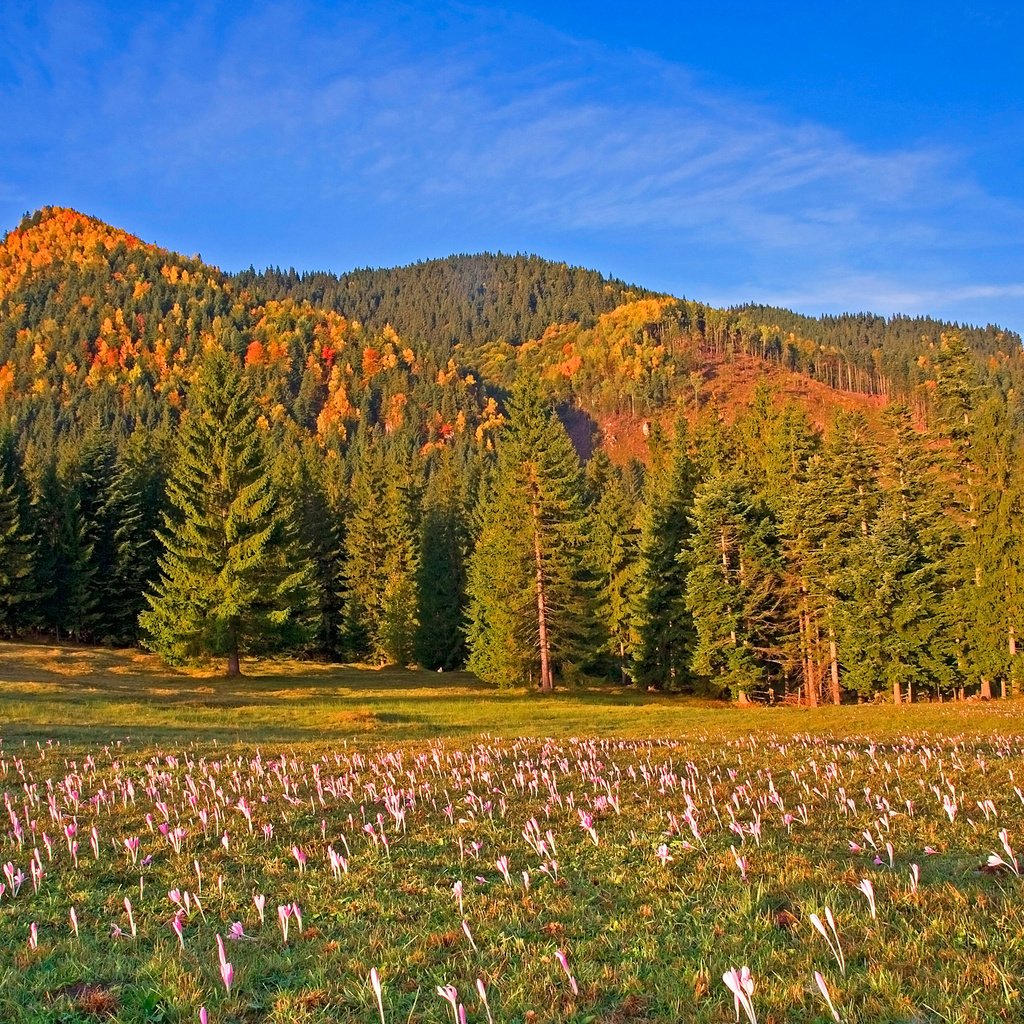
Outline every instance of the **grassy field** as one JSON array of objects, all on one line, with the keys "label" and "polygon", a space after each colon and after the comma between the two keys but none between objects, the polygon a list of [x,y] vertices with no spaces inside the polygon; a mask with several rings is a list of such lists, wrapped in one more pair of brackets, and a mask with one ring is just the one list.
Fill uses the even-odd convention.
[{"label": "grassy field", "polygon": [[0,1021],[198,1021],[204,1008],[211,1022],[459,1021],[554,1022],[732,1021],[740,1013],[722,975],[748,966],[753,984],[749,1009],[760,1023],[830,1021],[1020,1021],[1024,926],[1017,848],[1024,845],[1024,705],[1017,703],[825,709],[745,709],[616,690],[538,695],[491,690],[471,677],[279,663],[250,665],[241,681],[167,670],[143,654],[33,645],[0,646],[0,780],[7,820],[0,842]]}]

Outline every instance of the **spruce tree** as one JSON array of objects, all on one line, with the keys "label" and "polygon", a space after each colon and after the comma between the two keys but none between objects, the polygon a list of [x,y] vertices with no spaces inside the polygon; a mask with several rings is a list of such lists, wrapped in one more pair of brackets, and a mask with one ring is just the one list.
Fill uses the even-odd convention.
[{"label": "spruce tree", "polygon": [[637,639],[637,610],[641,600],[641,540],[640,505],[603,451],[597,451],[588,463],[586,475],[593,523],[592,534],[592,555],[596,587],[595,613],[601,634],[601,653],[611,658],[615,673],[624,684],[629,680]]},{"label": "spruce tree", "polygon": [[34,591],[33,581],[35,549],[31,528],[28,490],[12,435],[5,432],[0,438],[0,633],[10,636],[27,624]]},{"label": "spruce tree", "polygon": [[533,678],[544,693],[553,689],[556,674],[572,671],[592,653],[592,584],[588,577],[584,550],[588,533],[579,460],[564,428],[533,382],[518,383],[509,404],[509,424],[500,446],[494,493],[485,505],[482,530],[469,567],[469,668],[483,679],[510,686]]},{"label": "spruce tree", "polygon": [[308,440],[297,454],[291,444],[279,451],[276,474],[293,507],[297,542],[312,566],[313,630],[310,639],[311,651],[323,657],[339,657],[342,653],[344,566],[345,558],[344,535],[348,512],[348,491],[344,476],[343,460],[333,448],[324,449]]},{"label": "spruce tree", "polygon": [[424,495],[420,533],[420,556],[418,573],[419,621],[415,650],[418,662],[429,669],[454,669],[463,664],[466,656],[464,625],[466,610],[467,561],[469,541],[469,525],[453,450],[445,449],[435,457]]},{"label": "spruce tree", "polygon": [[728,692],[744,703],[752,692],[773,683],[784,663],[781,579],[781,563],[777,526],[769,508],[738,470],[725,470],[698,485],[693,506],[692,567],[687,580],[686,603],[697,631],[692,665],[714,691]]},{"label": "spruce tree", "polygon": [[91,549],[81,513],[79,491],[74,482],[62,478],[57,469],[56,459],[51,456],[39,468],[39,475],[33,482],[33,533],[37,540],[33,587],[36,595],[35,618],[41,629],[52,632],[59,641],[63,635],[80,641],[91,624],[94,604],[92,590],[94,572]]},{"label": "spruce tree", "polygon": [[241,656],[299,645],[308,635],[310,568],[294,540],[291,509],[275,487],[256,404],[233,358],[217,348],[206,354],[189,393],[187,414],[183,417],[168,487],[169,507],[160,536],[164,550],[159,562],[161,576],[147,597],[149,608],[139,616],[147,646],[173,664],[207,655],[226,657],[228,676],[239,675]]},{"label": "spruce tree", "polygon": [[358,455],[352,483],[349,517],[346,526],[344,575],[344,613],[348,654],[382,664],[406,665],[412,660],[417,629],[417,573],[418,559],[413,484],[405,459],[397,446],[375,433]]},{"label": "spruce tree", "polygon": [[639,558],[639,583],[635,596],[636,626],[636,643],[633,662],[633,677],[639,685],[675,689],[687,683],[696,638],[691,614],[686,605],[687,582],[692,563],[689,541],[693,530],[692,521],[694,494],[697,483],[695,468],[689,454],[686,421],[679,418],[666,466],[649,478],[646,514],[643,519]]}]

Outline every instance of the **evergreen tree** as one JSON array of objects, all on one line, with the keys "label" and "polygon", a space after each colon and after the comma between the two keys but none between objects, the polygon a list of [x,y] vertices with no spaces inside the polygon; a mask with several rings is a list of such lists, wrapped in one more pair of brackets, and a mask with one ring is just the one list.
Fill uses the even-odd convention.
[{"label": "evergreen tree", "polygon": [[649,479],[649,491],[640,542],[639,585],[636,595],[636,648],[634,653],[633,676],[638,684],[660,688],[678,688],[687,682],[696,639],[692,617],[686,605],[686,591],[692,560],[689,542],[693,528],[692,520],[694,495],[697,483],[695,468],[688,451],[688,435],[685,419],[679,418],[668,461],[662,471]]},{"label": "evergreen tree", "polygon": [[596,617],[602,633],[602,652],[613,659],[615,672],[624,684],[628,681],[637,642],[636,614],[641,600],[641,537],[639,504],[603,451],[597,451],[587,465],[587,481],[593,518],[592,551],[596,588]]},{"label": "evergreen tree", "polygon": [[36,618],[41,628],[52,632],[58,640],[64,635],[80,641],[91,624],[93,571],[91,550],[81,512],[78,487],[59,476],[55,458],[51,457],[43,465],[33,485],[33,532],[37,540],[34,587],[37,597]]},{"label": "evergreen tree", "polygon": [[591,639],[591,589],[584,558],[587,529],[580,464],[567,433],[552,409],[543,401],[536,384],[526,381],[518,384],[509,403],[509,423],[499,451],[495,491],[485,507],[483,526],[469,569],[469,668],[486,680],[508,685],[534,678],[543,692],[552,690],[556,674],[572,670],[588,656]]},{"label": "evergreen tree", "polygon": [[343,602],[345,550],[344,535],[348,512],[348,496],[343,461],[334,449],[323,450],[313,442],[305,442],[297,454],[292,450],[282,450],[278,460],[278,472],[282,487],[289,495],[293,509],[297,541],[312,567],[313,629],[310,641],[312,651],[324,657],[339,657],[343,651]]},{"label": "evergreen tree", "polygon": [[221,350],[211,350],[204,359],[189,394],[187,415],[183,418],[168,488],[169,509],[160,538],[165,551],[158,561],[162,575],[146,598],[150,607],[139,616],[147,645],[171,663],[179,663],[204,655],[226,657],[228,676],[239,675],[241,655],[300,645],[308,633],[310,568],[294,540],[291,511],[274,485],[256,405],[234,360]]},{"label": "evergreen tree", "polygon": [[358,457],[353,477],[350,513],[345,540],[345,624],[350,654],[384,664],[406,665],[412,660],[417,627],[417,573],[418,559],[411,475],[399,455],[398,447],[375,434]]},{"label": "evergreen tree", "polygon": [[938,602],[936,569],[922,547],[911,520],[904,517],[898,503],[890,500],[882,504],[868,534],[853,543],[854,551],[837,584],[843,596],[837,611],[843,643],[844,685],[867,697],[880,690],[891,690],[896,701],[926,689],[942,679],[944,666],[941,657],[945,624],[936,612]]},{"label": "evergreen tree", "polygon": [[782,595],[780,583],[781,565],[776,523],[764,500],[758,497],[740,472],[733,470],[715,474],[697,488],[693,505],[692,567],[687,581],[686,606],[693,617],[697,640],[693,658],[693,669],[707,678],[709,686],[720,692],[730,692],[744,703],[753,692],[773,683],[784,665],[784,652],[779,639],[785,634],[780,622]]},{"label": "evergreen tree", "polygon": [[17,632],[27,624],[33,596],[35,545],[31,531],[28,490],[12,434],[4,432],[0,437],[0,633],[9,636]]},{"label": "evergreen tree", "polygon": [[106,516],[113,524],[113,557],[109,584],[104,588],[103,625],[106,636],[118,643],[136,643],[139,638],[139,616],[146,606],[146,594],[157,578],[159,548],[156,537],[164,508],[164,494],[166,486],[165,459],[166,444],[162,435],[156,432],[138,432],[129,439],[119,456],[106,497]]},{"label": "evergreen tree", "polygon": [[835,705],[841,701],[842,685],[841,670],[843,642],[839,621],[852,622],[851,615],[842,616],[840,605],[845,595],[839,579],[851,579],[855,560],[864,550],[860,542],[866,538],[877,506],[877,466],[863,416],[839,413],[822,452],[810,455],[798,473],[790,478],[788,491],[780,497],[781,521],[791,598],[794,604],[803,695],[809,703],[816,704],[823,690]]},{"label": "evergreen tree", "polygon": [[463,664],[466,657],[464,626],[466,610],[466,585],[469,526],[454,451],[445,449],[437,455],[424,493],[420,538],[420,556],[418,576],[419,606],[419,627],[416,639],[416,657],[420,664],[429,669],[454,669]]}]

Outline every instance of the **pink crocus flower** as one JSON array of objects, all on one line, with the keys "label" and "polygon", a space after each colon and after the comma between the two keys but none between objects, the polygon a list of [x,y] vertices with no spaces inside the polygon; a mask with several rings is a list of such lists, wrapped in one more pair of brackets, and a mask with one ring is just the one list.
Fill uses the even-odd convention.
[{"label": "pink crocus flower", "polygon": [[456,1024],[458,1024],[458,993],[456,988],[450,984],[445,986],[437,986],[436,990],[438,995],[451,1005],[453,1012],[453,1018]]},{"label": "pink crocus flower", "polygon": [[556,958],[564,971],[568,979],[570,987],[574,995],[578,995],[579,991],[578,984],[569,966],[566,954],[563,950],[558,949],[555,954]]},{"label": "pink crocus flower", "polygon": [[220,965],[220,972],[227,994],[230,995],[232,985],[234,977],[233,965],[227,961],[223,938],[218,934],[216,938],[218,949],[218,954]]},{"label": "pink crocus flower", "polygon": [[873,885],[869,879],[866,878],[861,880],[858,886],[858,890],[862,892],[867,899],[872,920],[876,920],[876,906],[875,895]]},{"label": "pink crocus flower", "polygon": [[488,1021],[488,1024],[494,1024],[487,997],[487,990],[485,984],[481,978],[477,978],[476,983],[476,988],[485,1009]]},{"label": "pink crocus flower", "polygon": [[171,927],[178,939],[182,951],[185,947],[183,938],[184,924],[184,912],[179,909],[175,914],[171,922]]},{"label": "pink crocus flower", "polygon": [[918,891],[920,879],[920,871],[919,866],[915,863],[910,865],[910,876],[911,880],[910,889],[911,893],[917,893]]},{"label": "pink crocus flower", "polygon": [[508,886],[511,886],[511,882],[509,870],[508,858],[503,855],[496,860],[496,867]]},{"label": "pink crocus flower", "polygon": [[834,1005],[826,983],[820,972],[814,971],[814,977],[817,985],[832,1014],[836,1024],[840,1024],[841,1018]]},{"label": "pink crocus flower", "polygon": [[748,967],[744,966],[738,970],[732,969],[723,974],[723,981],[733,994],[737,1023],[740,1019],[740,1009],[742,1008],[751,1024],[756,1024],[756,1017],[752,1002],[752,995],[754,988],[754,981]]},{"label": "pink crocus flower", "polygon": [[377,1002],[381,1024],[385,1024],[385,1021],[382,998],[382,986],[377,969],[375,967],[371,969],[369,980]]},{"label": "pink crocus flower", "polygon": [[813,927],[824,937],[830,948],[844,977],[846,972],[845,958],[842,949],[833,915],[831,909],[827,907],[823,910],[831,932],[831,936],[826,930],[819,916],[815,913],[809,914],[809,920]]}]

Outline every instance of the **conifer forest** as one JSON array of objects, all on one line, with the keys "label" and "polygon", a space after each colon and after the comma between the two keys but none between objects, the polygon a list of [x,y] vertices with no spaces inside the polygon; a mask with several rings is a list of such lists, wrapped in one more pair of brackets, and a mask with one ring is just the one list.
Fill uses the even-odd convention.
[{"label": "conifer forest", "polygon": [[0,628],[4,636],[147,648],[172,665],[214,660],[236,675],[250,656],[278,652],[319,660],[471,671],[488,684],[553,688],[605,682],[748,701],[814,704],[1010,696],[1023,685],[1024,571],[1021,338],[1002,329],[866,314],[811,318],[764,306],[717,309],[534,257],[482,254],[340,275],[271,270],[227,274],[68,209],[48,208],[26,218],[0,246]]}]

